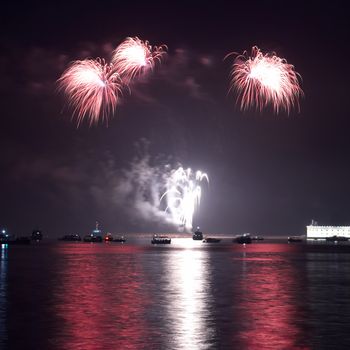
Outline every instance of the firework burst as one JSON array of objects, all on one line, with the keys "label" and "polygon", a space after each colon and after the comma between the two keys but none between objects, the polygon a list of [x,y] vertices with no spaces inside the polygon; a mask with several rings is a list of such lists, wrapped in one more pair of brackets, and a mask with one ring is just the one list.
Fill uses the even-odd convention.
[{"label": "firework burst", "polygon": [[209,181],[207,174],[200,171],[194,172],[189,168],[185,170],[181,166],[176,170],[172,171],[170,175],[167,179],[166,185],[167,191],[161,196],[160,201],[164,199],[166,200],[167,206],[165,210],[172,217],[172,222],[188,230],[192,229],[193,216],[196,209],[199,206],[201,198],[201,190],[200,183],[204,180]]},{"label": "firework burst", "polygon": [[153,69],[156,61],[160,61],[162,57],[166,52],[166,46],[152,47],[147,41],[143,41],[136,37],[127,37],[114,51],[112,61],[116,69],[126,83],[146,69]]},{"label": "firework burst", "polygon": [[290,64],[284,59],[279,57],[274,53],[263,54],[256,46],[252,48],[250,56],[245,52],[235,58],[230,75],[231,80],[230,89],[237,92],[241,110],[245,110],[250,107],[254,107],[260,111],[267,106],[271,105],[277,114],[281,110],[285,110],[288,114],[290,109],[295,106],[299,109],[299,98],[303,93],[300,87],[299,82],[300,75],[294,70],[294,66]]},{"label": "firework burst", "polygon": [[87,59],[80,61],[74,61],[71,65],[62,75],[58,81],[59,87],[68,97],[69,103],[74,109],[73,115],[77,116],[78,127],[83,120],[86,117],[90,125],[97,123],[101,120],[108,120],[108,116],[112,114],[117,106],[119,94],[121,93],[121,84],[120,77],[113,64],[106,64],[103,59]]}]

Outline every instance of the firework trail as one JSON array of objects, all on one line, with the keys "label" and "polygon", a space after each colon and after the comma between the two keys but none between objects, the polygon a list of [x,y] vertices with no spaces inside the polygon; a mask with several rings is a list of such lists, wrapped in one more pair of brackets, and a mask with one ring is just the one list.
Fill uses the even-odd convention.
[{"label": "firework trail", "polygon": [[121,92],[121,82],[120,77],[114,66],[110,64],[106,64],[103,59],[86,59],[81,61],[74,61],[71,65],[62,75],[58,81],[60,90],[63,90],[68,97],[69,103],[74,109],[73,115],[77,114],[77,124],[80,125],[84,118],[88,119],[90,125],[97,123],[101,120],[107,120],[108,116],[113,113],[117,105],[119,95]]},{"label": "firework trail", "polygon": [[143,41],[136,37],[128,37],[114,50],[113,54],[112,61],[116,69],[122,77],[125,83],[128,84],[130,80],[146,69],[153,69],[156,61],[160,61],[162,57],[166,52],[166,46],[164,45],[157,47],[156,46],[152,47],[148,41]]},{"label": "firework trail", "polygon": [[[198,171],[194,173],[191,169],[185,169],[180,166],[175,168],[168,163],[164,163],[161,159],[152,160],[148,154],[141,154],[130,163],[130,167],[123,170],[119,176],[114,189],[114,200],[133,220],[138,219],[148,222],[170,224],[176,226],[179,231],[191,231],[194,212],[199,207],[201,196],[201,186],[202,182],[209,182],[207,174]],[[163,163],[158,165],[153,163]]]},{"label": "firework trail", "polygon": [[[260,110],[271,104],[276,114],[282,109],[289,113],[290,109],[295,106],[299,109],[299,97],[304,94],[300,87],[299,82],[300,75],[294,70],[294,66],[290,64],[284,59],[279,57],[274,53],[269,53],[263,54],[258,47],[254,46],[249,57],[246,51],[235,58],[230,75],[231,80],[230,89],[237,91],[241,110],[245,110],[252,106]],[[230,53],[226,58],[231,55]]]},{"label": "firework trail", "polygon": [[200,183],[204,180],[209,181],[207,174],[200,171],[194,172],[189,168],[185,170],[181,166],[177,170],[173,170],[169,175],[166,182],[166,192],[160,197],[160,202],[166,198],[167,206],[165,210],[171,217],[173,223],[185,228],[187,230],[191,230],[193,226],[192,222],[194,213],[196,209],[199,206],[201,198],[201,190]]}]

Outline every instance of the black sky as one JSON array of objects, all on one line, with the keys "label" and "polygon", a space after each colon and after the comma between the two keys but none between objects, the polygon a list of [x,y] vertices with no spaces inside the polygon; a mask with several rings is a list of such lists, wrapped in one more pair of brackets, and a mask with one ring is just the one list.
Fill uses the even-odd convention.
[{"label": "black sky", "polygon": [[[1,96],[0,141],[1,169],[0,225],[17,234],[27,234],[36,226],[53,236],[76,232],[83,233],[90,230],[97,218],[104,229],[114,232],[133,231],[175,230],[158,223],[154,217],[144,217],[116,190],[133,164],[147,154],[153,168],[167,162],[206,171],[210,178],[210,186],[204,190],[200,211],[194,220],[207,232],[228,233],[252,232],[262,234],[288,235],[305,233],[305,227],[313,218],[323,224],[350,225],[350,174],[349,157],[350,151],[347,72],[348,31],[345,2],[253,2],[193,2],[155,3],[86,1],[82,2],[21,2],[2,4],[1,19],[0,92]],[[108,126],[76,127],[55,83],[71,60],[100,56],[108,59],[112,50],[127,36],[138,36],[154,45],[165,44],[169,47],[168,58],[150,75],[136,83],[130,95],[126,94]],[[235,105],[235,96],[227,94],[229,82],[230,60],[222,60],[227,53],[248,51],[253,45],[286,58],[301,75],[305,97],[301,99],[301,111],[275,116],[271,111],[242,113]]]}]

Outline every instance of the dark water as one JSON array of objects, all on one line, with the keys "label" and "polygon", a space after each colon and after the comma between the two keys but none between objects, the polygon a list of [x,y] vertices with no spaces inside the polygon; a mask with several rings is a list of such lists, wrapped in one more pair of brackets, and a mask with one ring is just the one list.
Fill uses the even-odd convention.
[{"label": "dark water", "polygon": [[350,349],[350,247],[343,245],[321,245],[260,243],[243,246],[231,243],[207,244],[186,239],[173,239],[171,246],[150,246],[148,238],[122,245],[118,244],[54,242],[28,246],[11,246],[0,249],[0,349],[252,349]]}]

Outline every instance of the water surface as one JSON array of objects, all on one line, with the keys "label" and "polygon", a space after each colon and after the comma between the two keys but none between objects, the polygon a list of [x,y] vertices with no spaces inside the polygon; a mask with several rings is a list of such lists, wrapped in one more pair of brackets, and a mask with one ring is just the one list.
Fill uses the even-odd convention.
[{"label": "water surface", "polygon": [[2,246],[0,265],[0,349],[235,349],[347,349],[350,342],[348,331],[350,320],[349,292],[350,288],[350,245],[337,245],[258,243],[247,245],[234,244],[225,240],[218,244],[206,244],[186,238],[174,238],[171,245],[152,246],[149,239],[143,238],[125,244],[46,242],[29,246]]}]

